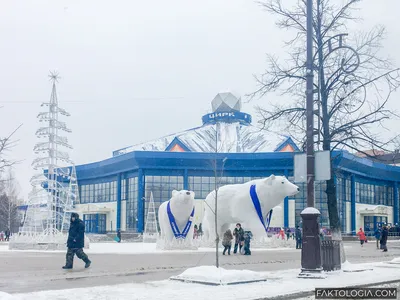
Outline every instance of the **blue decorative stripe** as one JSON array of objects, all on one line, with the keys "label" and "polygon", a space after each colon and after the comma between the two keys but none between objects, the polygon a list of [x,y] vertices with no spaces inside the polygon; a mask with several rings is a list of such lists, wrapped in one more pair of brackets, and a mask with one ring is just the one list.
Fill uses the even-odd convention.
[{"label": "blue decorative stripe", "polygon": [[170,201],[168,201],[167,208],[167,212],[172,231],[173,231],[174,235],[176,239],[186,238],[187,235],[190,229],[192,224],[192,220],[194,215],[195,210],[194,207],[187,223],[182,232],[181,234],[180,231],[177,225],[174,217],[171,211],[170,205]]},{"label": "blue decorative stripe", "polygon": [[261,222],[266,232],[268,232],[268,230],[272,216],[272,214],[273,210],[271,209],[268,214],[265,221],[264,220],[262,213],[261,205],[256,192],[256,185],[251,185],[250,190],[250,194],[254,207]]}]

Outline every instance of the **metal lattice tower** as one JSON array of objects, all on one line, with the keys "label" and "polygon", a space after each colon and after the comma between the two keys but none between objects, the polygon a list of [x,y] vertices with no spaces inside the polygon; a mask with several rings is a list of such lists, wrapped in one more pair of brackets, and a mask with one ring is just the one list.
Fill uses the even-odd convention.
[{"label": "metal lattice tower", "polygon": [[[49,76],[52,83],[52,90],[49,102],[42,103],[41,107],[48,107],[48,111],[39,113],[38,116],[39,122],[45,123],[45,126],[39,128],[36,132],[36,136],[40,139],[45,139],[45,141],[37,143],[34,147],[34,151],[37,156],[32,163],[33,168],[40,172],[31,178],[31,182],[33,189],[30,195],[24,225],[21,231],[26,232],[37,232],[41,231],[46,235],[53,235],[68,229],[69,225],[69,216],[73,207],[74,202],[78,199],[76,172],[72,162],[70,161],[68,153],[58,150],[62,148],[72,149],[66,137],[60,135],[59,131],[70,132],[65,123],[59,120],[60,116],[71,116],[68,112],[58,106],[56,87],[59,77],[57,73],[51,72]],[[62,166],[66,164],[73,166],[69,168]],[[70,181],[65,181],[66,177]],[[42,226],[37,225],[42,222]]]},{"label": "metal lattice tower", "polygon": [[143,235],[143,242],[156,242],[158,235],[159,235],[158,226],[156,215],[155,205],[153,197],[153,193],[151,191],[147,216],[146,219],[145,227]]},{"label": "metal lattice tower", "polygon": [[77,180],[76,171],[75,165],[72,165],[71,170],[71,175],[68,177],[69,181],[69,186],[68,191],[66,197],[66,201],[65,206],[63,212],[63,221],[61,229],[62,232],[66,232],[69,230],[71,213],[73,212],[75,205],[80,203],[79,192],[78,184]]}]

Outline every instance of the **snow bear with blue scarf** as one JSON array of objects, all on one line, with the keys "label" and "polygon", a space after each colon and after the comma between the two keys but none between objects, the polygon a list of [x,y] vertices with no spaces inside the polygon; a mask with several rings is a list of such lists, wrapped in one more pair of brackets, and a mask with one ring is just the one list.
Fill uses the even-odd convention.
[{"label": "snow bear with blue scarf", "polygon": [[161,233],[161,238],[168,242],[172,242],[177,234],[181,238],[193,240],[194,225],[192,221],[194,213],[195,199],[194,201],[195,194],[193,191],[181,190],[182,191],[173,190],[171,199],[162,203],[159,208],[158,213],[158,217]]},{"label": "snow bear with blue scarf", "polygon": [[[253,223],[258,222],[262,228],[263,226],[268,227],[267,217],[271,218],[270,211],[284,200],[285,197],[295,195],[299,192],[299,188],[288,180],[286,177],[272,175],[267,178],[253,180],[242,184],[238,184],[226,185],[219,188],[217,193],[218,219],[218,226],[217,230],[221,238],[224,232],[233,224],[240,223]],[[205,240],[211,241],[215,240],[215,217],[214,213],[215,201],[215,191],[211,191],[206,198],[205,210],[202,225],[203,227]]]}]

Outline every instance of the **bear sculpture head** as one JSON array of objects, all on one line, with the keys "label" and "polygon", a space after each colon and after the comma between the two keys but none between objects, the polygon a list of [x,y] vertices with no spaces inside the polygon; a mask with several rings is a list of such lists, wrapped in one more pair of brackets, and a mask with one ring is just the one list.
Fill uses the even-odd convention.
[{"label": "bear sculpture head", "polygon": [[292,183],[284,176],[278,176],[272,175],[267,178],[262,179],[262,183],[260,189],[257,183],[257,194],[259,190],[264,202],[265,200],[270,206],[274,207],[278,205],[283,201],[285,197],[295,196],[300,190],[298,186]]},{"label": "bear sculpture head", "polygon": [[178,190],[173,190],[172,193],[172,199],[178,204],[184,204],[193,203],[194,201],[195,193],[192,191],[184,190],[176,191]]}]

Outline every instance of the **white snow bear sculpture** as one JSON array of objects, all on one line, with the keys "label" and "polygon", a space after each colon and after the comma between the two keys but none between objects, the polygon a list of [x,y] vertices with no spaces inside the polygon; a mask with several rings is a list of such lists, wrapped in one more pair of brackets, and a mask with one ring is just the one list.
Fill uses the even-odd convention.
[{"label": "white snow bear sculpture", "polygon": [[[264,221],[272,208],[276,207],[280,203],[288,196],[293,196],[299,192],[299,188],[288,180],[286,177],[272,175],[267,178],[254,180],[241,184],[226,185],[219,188],[217,197],[218,205],[218,233],[221,238],[224,232],[233,224],[238,223],[250,223],[259,222],[261,227],[261,221],[254,204],[252,198],[257,198],[260,205],[262,217]],[[215,217],[214,213],[215,201],[215,190],[207,195],[204,215],[202,223],[205,240],[215,241]]]},{"label": "white snow bear sculpture", "polygon": [[171,212],[170,216],[174,219],[178,230],[178,233],[182,234],[186,226],[191,225],[187,233],[186,238],[193,240],[194,224],[192,224],[195,203],[194,202],[195,193],[192,191],[183,190],[179,191],[173,190],[171,199],[162,203],[159,208],[158,212],[158,216],[161,233],[161,238],[168,242],[172,242],[175,237],[174,232],[171,226],[170,218],[168,214],[168,203]]}]

